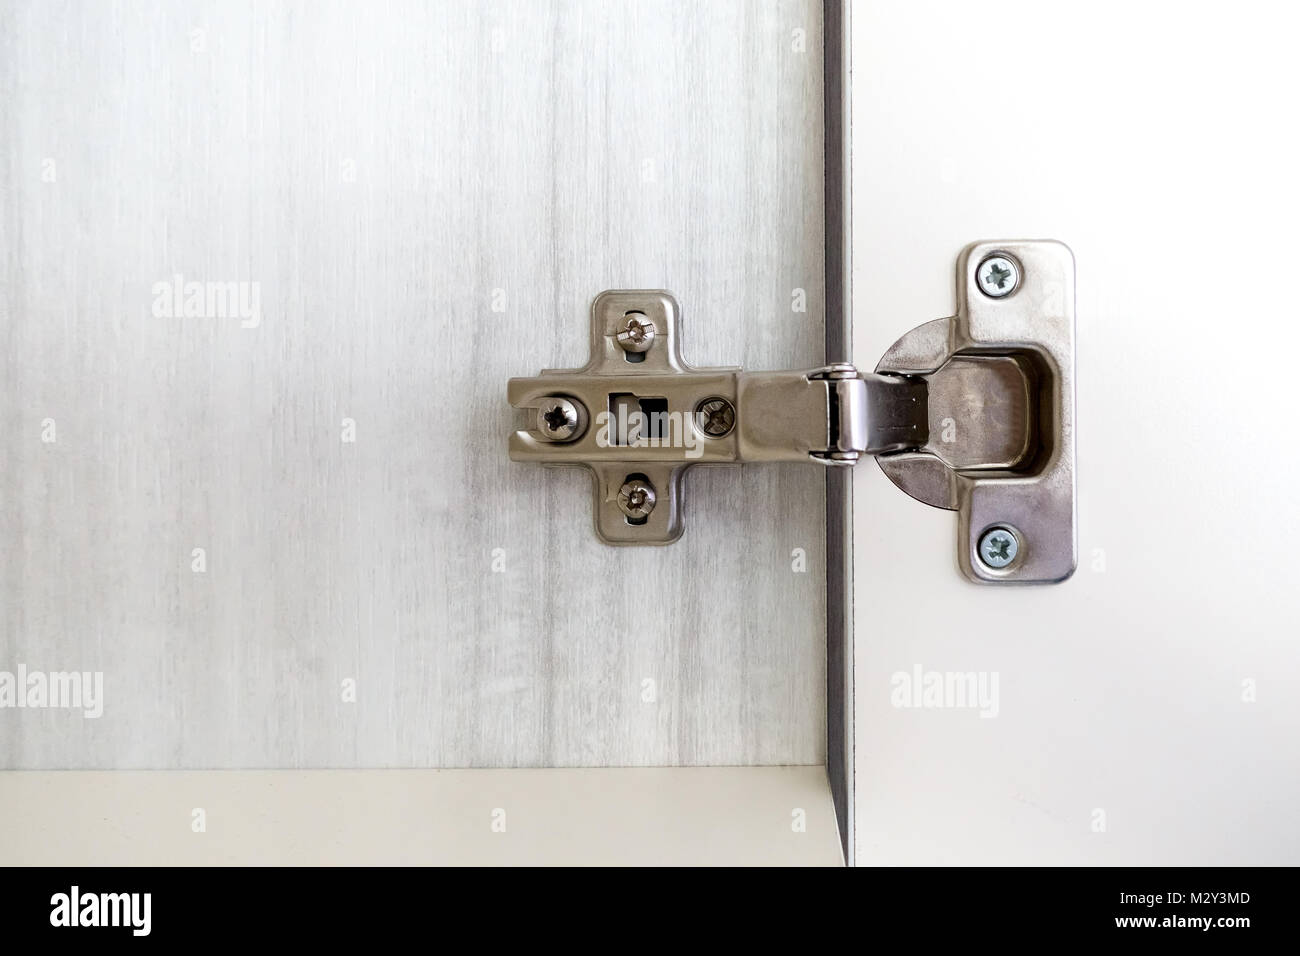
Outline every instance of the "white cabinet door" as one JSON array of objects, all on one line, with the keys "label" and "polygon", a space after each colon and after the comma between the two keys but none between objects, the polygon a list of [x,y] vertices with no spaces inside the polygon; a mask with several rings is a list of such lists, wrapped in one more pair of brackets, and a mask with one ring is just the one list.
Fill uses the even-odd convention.
[{"label": "white cabinet door", "polygon": [[[1295,119],[1297,14],[1284,4],[1060,3],[1008,2],[986,9],[954,2],[861,2],[853,5],[853,307],[855,359],[865,369],[914,324],[954,313],[954,260],[968,241],[1050,237],[1070,244],[1077,260],[1077,383],[1078,571],[1065,583],[1028,589],[973,585],[956,572],[954,516],[907,499],[876,467],[858,467],[855,482],[855,845],[857,863],[1043,863],[1294,864],[1299,862],[1300,598],[1293,565],[1300,518],[1293,487],[1300,459],[1293,433],[1294,360],[1300,341],[1293,277],[1300,254],[1300,140]],[[977,676],[985,700],[924,697],[916,683],[951,674]]]}]

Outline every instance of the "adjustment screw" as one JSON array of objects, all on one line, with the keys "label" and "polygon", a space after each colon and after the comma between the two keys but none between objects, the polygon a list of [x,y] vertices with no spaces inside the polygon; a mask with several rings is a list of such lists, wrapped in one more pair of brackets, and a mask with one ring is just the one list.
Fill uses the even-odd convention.
[{"label": "adjustment screw", "polygon": [[1005,527],[995,527],[985,532],[978,543],[978,553],[984,564],[993,569],[1003,569],[1011,565],[1016,559],[1018,554],[1019,540],[1017,534]]},{"label": "adjustment screw", "polygon": [[656,503],[656,494],[652,486],[647,482],[640,479],[629,479],[620,488],[617,499],[620,510],[629,518],[645,518],[653,511]]},{"label": "adjustment screw", "polygon": [[703,400],[696,408],[696,421],[700,429],[709,437],[723,437],[731,431],[735,422],[735,410],[733,405],[724,398],[711,398]]},{"label": "adjustment screw", "polygon": [[537,428],[547,440],[555,442],[569,441],[577,437],[585,428],[585,407],[576,400],[552,395],[542,400],[537,409]]},{"label": "adjustment screw", "polygon": [[982,261],[977,268],[977,281],[982,292],[991,298],[1000,298],[1011,294],[1018,286],[1020,279],[1019,267],[1009,257],[1002,255],[993,255]]},{"label": "adjustment screw", "polygon": [[647,351],[651,346],[656,334],[655,326],[644,313],[636,312],[631,312],[626,315],[617,335],[618,344],[627,352],[640,353]]}]

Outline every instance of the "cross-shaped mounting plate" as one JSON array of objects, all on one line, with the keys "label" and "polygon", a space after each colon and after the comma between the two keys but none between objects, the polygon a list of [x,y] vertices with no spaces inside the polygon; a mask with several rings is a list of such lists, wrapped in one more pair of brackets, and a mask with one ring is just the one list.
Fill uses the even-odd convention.
[{"label": "cross-shaped mounting plate", "polygon": [[[695,408],[708,399],[719,398],[736,408],[738,368],[694,369],[682,360],[679,344],[679,308],[671,294],[661,291],[606,291],[594,300],[591,310],[591,358],[583,368],[569,370],[544,370],[538,377],[511,379],[507,390],[511,405],[535,412],[550,396],[560,396],[579,406],[585,414],[585,427],[569,441],[556,442],[533,419],[510,436],[510,457],[517,461],[586,465],[594,474],[596,531],[609,544],[668,544],[682,534],[681,476],[691,464],[738,461],[738,434],[734,427],[720,437],[709,437],[695,424]],[[618,495],[625,484],[638,481],[650,487],[654,500],[646,515],[627,515],[627,495],[621,506]],[[630,321],[653,328],[648,347],[641,351],[626,350],[618,338]],[[665,415],[653,429],[648,415]]]}]

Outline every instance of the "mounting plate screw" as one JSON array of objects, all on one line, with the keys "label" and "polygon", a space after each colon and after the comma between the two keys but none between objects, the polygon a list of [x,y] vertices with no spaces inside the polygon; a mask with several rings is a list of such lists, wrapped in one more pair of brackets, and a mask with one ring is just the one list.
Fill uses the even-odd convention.
[{"label": "mounting plate screw", "polygon": [[656,334],[655,326],[644,313],[636,312],[631,312],[626,314],[625,318],[617,335],[617,341],[621,348],[628,352],[639,353],[647,351],[651,346]]},{"label": "mounting plate screw", "polygon": [[576,400],[552,395],[542,400],[537,409],[537,428],[547,440],[555,442],[569,441],[579,436],[585,428],[586,411],[581,403]]},{"label": "mounting plate screw", "polygon": [[1020,273],[1017,264],[1005,255],[993,255],[983,260],[979,265],[976,272],[977,282],[982,292],[989,297],[996,298],[1004,297],[1016,290],[1020,280]]},{"label": "mounting plate screw", "polygon": [[1016,533],[1005,527],[994,527],[985,532],[979,541],[978,550],[981,561],[991,569],[1003,569],[1011,565],[1018,557],[1019,539]]},{"label": "mounting plate screw", "polygon": [[715,438],[724,436],[731,431],[735,423],[735,410],[733,405],[724,398],[709,398],[701,402],[696,408],[696,421],[700,429],[707,435]]},{"label": "mounting plate screw", "polygon": [[620,488],[617,499],[619,508],[627,517],[635,519],[647,517],[654,509],[656,502],[656,494],[652,485],[640,479],[629,479]]}]

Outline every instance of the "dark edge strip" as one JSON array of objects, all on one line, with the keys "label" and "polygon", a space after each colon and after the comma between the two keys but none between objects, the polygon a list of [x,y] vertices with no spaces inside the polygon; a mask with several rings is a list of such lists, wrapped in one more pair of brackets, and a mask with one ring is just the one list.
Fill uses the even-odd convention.
[{"label": "dark edge strip", "polygon": [[[826,509],[827,769],[845,863],[853,866],[852,825],[853,742],[852,499],[852,468],[828,467],[826,474]],[[847,117],[849,71],[847,3],[843,0],[823,0],[824,106],[825,362],[851,362],[851,281],[849,245],[850,201],[850,145]]]}]

